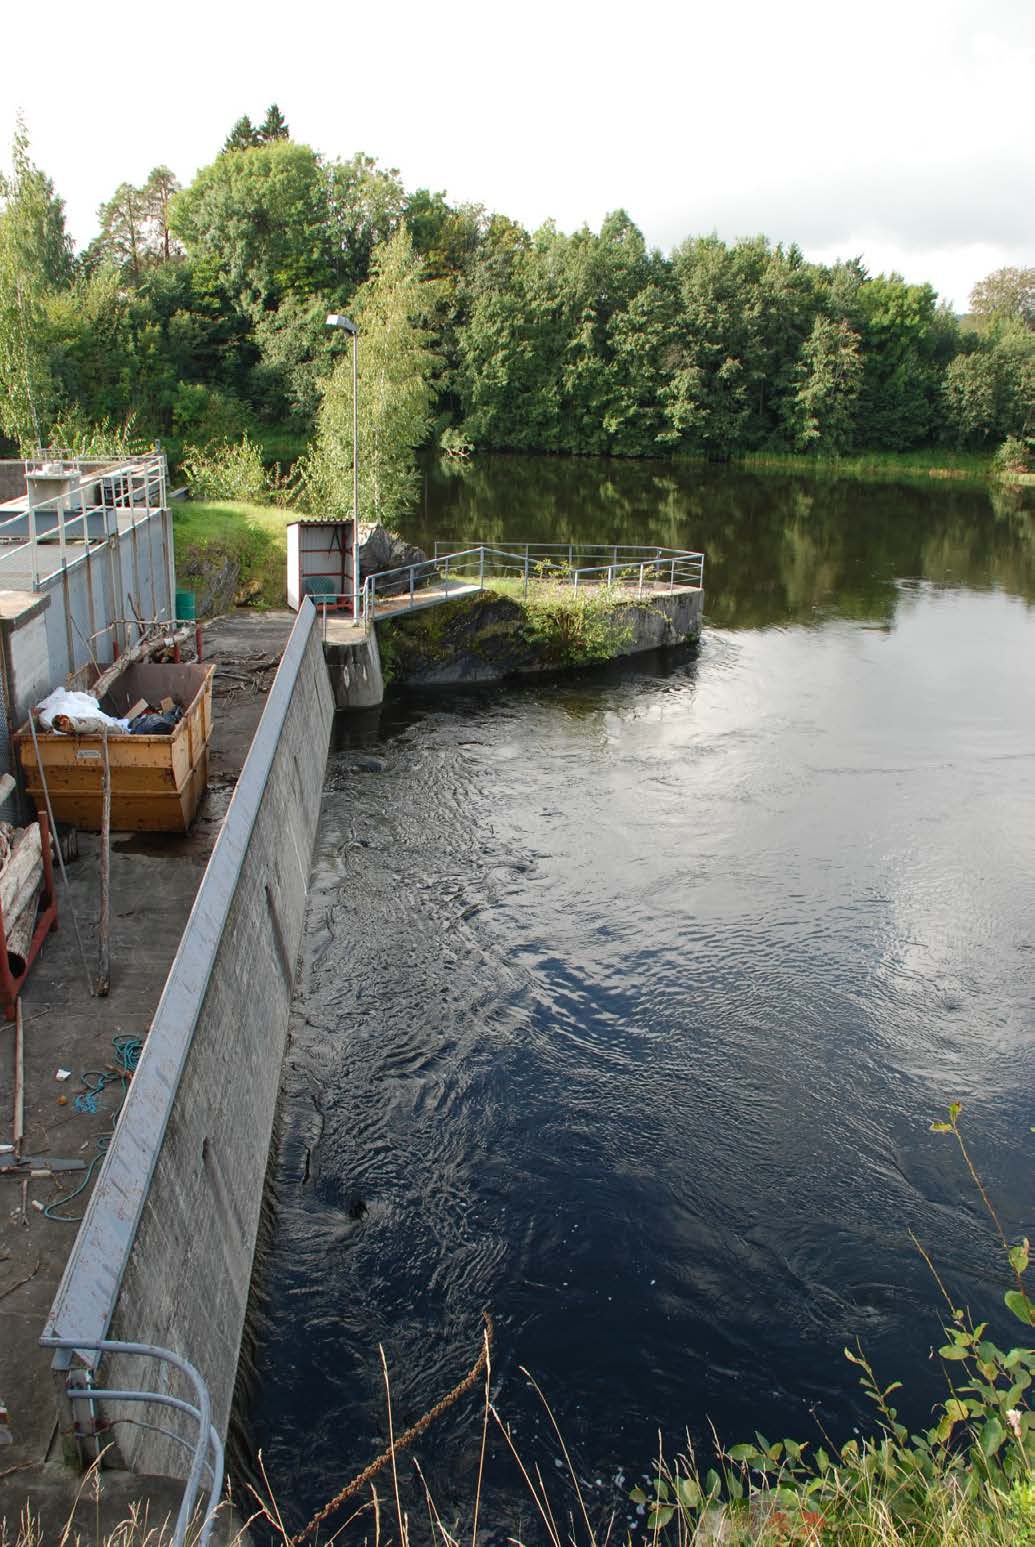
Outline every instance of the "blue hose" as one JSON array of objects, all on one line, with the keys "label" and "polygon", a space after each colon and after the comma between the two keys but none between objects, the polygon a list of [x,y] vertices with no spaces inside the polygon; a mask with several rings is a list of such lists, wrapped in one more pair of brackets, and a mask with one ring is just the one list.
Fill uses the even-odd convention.
[{"label": "blue hose", "polygon": [[[129,1080],[137,1066],[143,1046],[143,1039],[129,1036],[116,1036],[111,1040],[115,1049],[116,1069],[103,1071],[82,1071],[81,1082],[84,1088],[74,1098],[74,1110],[82,1114],[96,1114],[98,1110],[98,1098],[109,1085],[119,1083],[125,1092]],[[75,1190],[43,1208],[43,1213],[46,1218],[62,1222],[79,1223],[83,1216],[73,1216],[55,1212],[59,1206],[66,1206],[83,1193],[89,1185],[107,1150],[121,1111],[121,1103],[112,1120],[111,1132],[105,1132],[98,1136],[96,1143],[97,1152],[91,1161],[82,1180]]]}]

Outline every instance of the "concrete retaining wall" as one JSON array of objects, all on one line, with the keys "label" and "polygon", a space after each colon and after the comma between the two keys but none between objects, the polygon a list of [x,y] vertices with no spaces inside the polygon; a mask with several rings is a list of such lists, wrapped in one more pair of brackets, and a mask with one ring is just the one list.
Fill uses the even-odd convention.
[{"label": "concrete retaining wall", "polygon": [[[248,1296],[265,1172],[277,1100],[296,960],[303,925],[312,850],[318,823],[333,705],[314,608],[306,601],[298,618],[175,959],[111,1145],[55,1301],[47,1330],[56,1337],[144,1341],[176,1350],[198,1367],[210,1390],[214,1423],[226,1434]],[[121,1423],[115,1431],[122,1458],[136,1472],[186,1474],[185,1450],[148,1429]],[[146,1367],[140,1359],[108,1358],[94,1383],[124,1389],[146,1385],[189,1397],[175,1372]],[[110,1405],[103,1418],[133,1417],[178,1427],[174,1416]]]},{"label": "concrete retaining wall", "polygon": [[324,653],[336,708],[340,710],[353,710],[374,707],[382,703],[384,695],[384,684],[376,630],[372,626],[364,639],[357,643],[337,643],[330,639],[325,640]]}]

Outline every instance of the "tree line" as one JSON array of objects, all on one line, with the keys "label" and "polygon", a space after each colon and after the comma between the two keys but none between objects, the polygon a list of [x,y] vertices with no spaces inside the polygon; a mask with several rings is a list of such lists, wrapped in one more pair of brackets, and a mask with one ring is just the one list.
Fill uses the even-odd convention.
[{"label": "tree line", "polygon": [[608,215],[598,231],[562,232],[550,221],[534,232],[477,204],[450,204],[442,192],[406,189],[398,173],[363,153],[334,161],[295,141],[275,104],[257,126],[242,116],[213,160],[185,187],[162,165],[139,188],[123,181],[98,211],[99,234],[77,254],[65,231],[63,203],[17,127],[10,171],[0,183],[0,431],[8,449],[120,432],[183,447],[252,435],[291,459],[304,444],[314,489],[351,456],[345,338],[324,326],[327,312],[357,310],[367,318],[360,349],[366,391],[395,406],[394,436],[414,445],[434,435],[448,447],[647,457],[694,453],[716,459],[767,449],[834,454],[938,445],[982,449],[1035,432],[1035,269],[1002,270],[975,287],[968,317],[958,318],[929,285],[868,273],[859,259],[824,266],[762,236],[727,243],[712,235],[690,237],[667,255],[651,248],[624,210]]}]

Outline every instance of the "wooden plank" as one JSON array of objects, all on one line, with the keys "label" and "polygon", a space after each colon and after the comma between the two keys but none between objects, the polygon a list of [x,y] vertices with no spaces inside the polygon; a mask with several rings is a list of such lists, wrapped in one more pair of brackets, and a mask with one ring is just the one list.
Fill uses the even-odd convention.
[{"label": "wooden plank", "polygon": [[103,764],[100,851],[100,906],[98,932],[98,970],[96,982],[96,995],[100,998],[107,997],[110,989],[110,829],[111,807],[111,776],[107,735],[102,738],[103,754]]},{"label": "wooden plank", "polygon": [[142,714],[148,711],[149,707],[148,703],[146,699],[141,698],[134,703],[122,718],[130,722],[137,718]]}]

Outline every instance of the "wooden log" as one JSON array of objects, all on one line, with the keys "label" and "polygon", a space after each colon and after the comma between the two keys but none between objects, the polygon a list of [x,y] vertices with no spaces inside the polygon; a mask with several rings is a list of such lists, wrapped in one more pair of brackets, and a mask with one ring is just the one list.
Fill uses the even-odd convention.
[{"label": "wooden log", "polygon": [[100,701],[116,681],[124,669],[133,662],[145,660],[155,651],[165,646],[167,640],[171,639],[175,645],[189,638],[191,630],[187,627],[174,632],[157,634],[124,651],[116,661],[102,672],[89,691]]},{"label": "wooden log", "polygon": [[6,947],[10,973],[17,978],[25,971],[27,958],[38,916],[38,906],[41,887],[37,886],[22,909],[9,925],[5,918],[6,932]]},{"label": "wooden log", "polygon": [[108,741],[106,734],[102,739],[103,770],[102,779],[102,800],[100,842],[100,911],[98,933],[98,971],[96,983],[96,997],[107,997],[110,987],[110,845],[111,781]]},{"label": "wooden log", "polygon": [[146,699],[138,699],[130,708],[125,715],[120,717],[131,723],[136,718],[147,711],[149,707]]},{"label": "wooden log", "polygon": [[42,875],[42,849],[39,824],[34,822],[24,829],[13,847],[10,860],[0,876],[0,899],[5,927],[9,931],[16,917],[25,907],[33,890],[38,886]]}]

